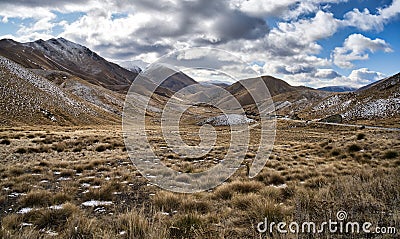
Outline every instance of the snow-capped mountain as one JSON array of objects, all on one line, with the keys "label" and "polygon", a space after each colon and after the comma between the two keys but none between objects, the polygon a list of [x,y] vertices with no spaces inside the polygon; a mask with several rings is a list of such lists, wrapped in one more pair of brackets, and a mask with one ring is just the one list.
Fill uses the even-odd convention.
[{"label": "snow-capped mountain", "polygon": [[121,92],[126,92],[138,73],[126,69],[116,64],[109,62],[91,50],[85,47],[62,38],[52,39],[46,41],[40,40],[28,43],[19,43],[8,39],[0,41],[0,55],[4,56],[13,61],[18,63],[27,68],[33,69],[52,70],[63,71],[72,74],[93,84],[102,86],[108,89]]}]

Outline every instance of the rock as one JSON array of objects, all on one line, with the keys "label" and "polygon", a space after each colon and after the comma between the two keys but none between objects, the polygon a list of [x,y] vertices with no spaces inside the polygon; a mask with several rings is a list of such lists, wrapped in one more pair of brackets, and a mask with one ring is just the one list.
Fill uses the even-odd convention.
[{"label": "rock", "polygon": [[343,117],[339,114],[334,114],[336,115],[332,115],[320,120],[319,121],[319,122],[332,123],[342,123],[343,121]]}]

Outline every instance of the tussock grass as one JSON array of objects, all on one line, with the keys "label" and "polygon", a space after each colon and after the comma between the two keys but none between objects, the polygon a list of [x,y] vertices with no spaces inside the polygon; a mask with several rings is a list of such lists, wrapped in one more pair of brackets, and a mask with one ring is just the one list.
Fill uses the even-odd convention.
[{"label": "tussock grass", "polygon": [[10,145],[11,144],[11,140],[7,139],[2,139],[0,142],[0,144],[6,145]]},{"label": "tussock grass", "polygon": [[[126,154],[120,150],[122,141],[118,131],[78,129],[75,133],[73,127],[67,130],[63,128],[50,129],[44,134],[32,130],[0,131],[0,139],[10,139],[11,145],[0,144],[0,149],[10,155],[0,166],[0,203],[0,207],[13,210],[7,213],[0,212],[1,223],[0,238],[47,238],[46,230],[51,230],[58,233],[57,238],[257,238],[268,235],[259,235],[254,226],[266,217],[271,221],[313,221],[317,222],[334,219],[338,210],[347,210],[352,220],[369,221],[382,225],[393,225],[398,227],[399,172],[400,158],[385,155],[388,151],[400,152],[398,134],[377,131],[372,133],[368,130],[362,131],[369,137],[357,140],[358,136],[354,131],[327,129],[322,126],[315,128],[305,127],[282,129],[278,132],[276,145],[266,166],[256,178],[250,179],[245,174],[246,168],[242,168],[223,184],[208,192],[187,195],[167,192],[151,185],[134,167]],[[191,161],[167,160],[171,167],[180,171],[196,172],[205,166]],[[82,203],[88,200],[113,201],[113,206],[83,207]],[[211,158],[221,158],[226,147],[221,147],[211,152]],[[15,213],[23,207],[32,207],[36,209],[26,214]],[[255,154],[255,147],[251,147],[246,157],[251,160]],[[102,145],[111,149],[106,152],[98,152],[95,148]],[[53,147],[59,144],[65,145],[61,155]],[[48,206],[64,204],[62,211],[48,208]],[[165,153],[161,158],[176,159],[177,155]],[[50,148],[47,152],[34,151],[42,146]],[[25,154],[15,153],[19,147],[25,149]],[[154,136],[157,146],[166,145]],[[361,148],[355,151],[348,149],[354,144]],[[274,234],[268,236],[277,238],[286,236]],[[30,222],[33,226],[21,226]],[[184,181],[188,179],[183,176],[179,180]],[[15,134],[20,134],[19,138],[14,138]]]},{"label": "tussock grass", "polygon": [[118,216],[117,220],[114,226],[117,233],[121,232],[125,232],[124,237],[129,238],[146,239],[150,232],[151,228],[149,221],[148,221],[143,213],[140,213],[135,211],[132,211],[125,213]]},{"label": "tussock grass", "polygon": [[201,216],[195,213],[190,213],[185,215],[181,215],[175,218],[170,229],[169,234],[171,238],[190,238],[194,236],[195,236],[196,231],[200,229],[203,225],[204,224],[203,220]]},{"label": "tussock grass", "polygon": [[399,157],[399,153],[396,151],[388,151],[384,153],[384,159],[393,159]]},{"label": "tussock grass", "polygon": [[[282,176],[280,172],[272,171],[264,171],[257,175],[256,178],[257,180],[266,184],[267,185],[280,185],[285,183],[285,177]],[[283,171],[287,169],[286,168],[283,168],[279,171]]]},{"label": "tussock grass", "polygon": [[153,204],[156,209],[164,212],[168,212],[172,213],[174,211],[178,210],[182,202],[181,198],[179,194],[168,192],[162,191],[158,193],[153,197]]},{"label": "tussock grass", "polygon": [[362,149],[359,145],[355,144],[353,144],[349,146],[348,149],[349,152],[357,152],[361,150]]},{"label": "tussock grass", "polygon": [[19,202],[22,207],[49,206],[51,205],[52,201],[52,196],[51,192],[43,190],[34,190],[36,191],[31,191],[26,195],[20,198]]},{"label": "tussock grass", "polygon": [[93,200],[108,201],[112,201],[114,197],[114,192],[118,192],[120,191],[122,187],[119,183],[115,182],[110,182],[106,184],[105,184],[99,188],[90,188],[88,192],[81,197],[85,200]]},{"label": "tussock grass", "polygon": [[357,136],[357,140],[361,140],[365,139],[366,135],[363,133],[359,133]]}]

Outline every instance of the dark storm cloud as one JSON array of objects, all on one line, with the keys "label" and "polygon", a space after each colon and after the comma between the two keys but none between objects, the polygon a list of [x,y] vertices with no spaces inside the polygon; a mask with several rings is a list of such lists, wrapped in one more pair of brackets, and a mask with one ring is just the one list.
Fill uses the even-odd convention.
[{"label": "dark storm cloud", "polygon": [[268,33],[269,29],[265,21],[262,19],[257,18],[248,16],[238,11],[233,11],[228,13],[217,18],[214,24],[214,30],[217,35],[223,40],[229,41],[235,39],[256,39],[264,37]]},{"label": "dark storm cloud", "polygon": [[[173,21],[168,23],[155,21],[148,25],[144,26],[137,31],[140,35],[155,39],[161,37],[172,37],[177,38],[190,35],[191,40],[196,43],[211,44],[220,43],[238,39],[255,39],[264,37],[268,33],[269,28],[263,19],[249,16],[236,10],[229,8],[226,1],[184,1],[174,6],[169,5],[168,9],[174,9],[175,12]],[[211,41],[203,38],[194,37],[197,35],[201,35],[205,36],[216,37],[215,41]],[[211,20],[212,22],[207,28],[203,23]],[[157,9],[153,5],[151,9]],[[146,5],[139,1],[142,4],[141,7]]]}]

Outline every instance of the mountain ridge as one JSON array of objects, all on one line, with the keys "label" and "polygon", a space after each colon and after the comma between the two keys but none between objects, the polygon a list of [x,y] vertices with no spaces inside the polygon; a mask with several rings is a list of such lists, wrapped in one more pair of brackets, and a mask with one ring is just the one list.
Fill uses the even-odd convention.
[{"label": "mountain ridge", "polygon": [[[86,124],[106,122],[117,122],[121,120],[125,98],[125,94],[140,72],[126,70],[115,63],[109,62],[88,48],[61,38],[46,41],[40,40],[28,43],[21,43],[8,39],[0,40],[0,70],[2,86],[0,90],[2,107],[8,111],[2,111],[1,124],[8,124],[13,122],[13,112],[17,116],[15,122],[25,123],[40,122],[46,122],[50,124]],[[257,114],[255,102],[250,93],[267,87],[275,106],[274,114],[307,119],[317,119],[340,113],[346,121],[363,119],[392,118],[400,117],[400,73],[350,92],[336,92],[348,88],[335,86],[316,89],[304,86],[293,86],[283,80],[268,75],[257,78],[243,79],[228,86],[222,85],[224,89],[234,96],[246,111],[253,115]],[[157,82],[162,77],[169,77],[156,88],[153,101],[151,105],[154,114],[160,113],[164,104],[176,93],[189,86],[194,84],[198,86],[182,92],[189,101],[210,100],[216,96],[213,87],[199,83],[184,73],[165,66],[161,67],[155,66],[153,72]],[[145,95],[149,95],[148,90],[153,90],[155,82],[151,82],[139,87]],[[227,100],[222,97],[218,102],[223,102]],[[27,88],[18,88],[18,84]],[[192,92],[197,90],[202,92]]]},{"label": "mountain ridge", "polygon": [[62,38],[57,39],[51,39],[46,41],[42,40],[38,40],[33,42],[21,43],[10,40],[4,40],[0,41],[0,55],[12,60],[27,68],[49,70],[57,70],[64,71],[77,76],[89,82],[115,91],[124,92],[128,90],[131,83],[136,77],[138,73],[127,70],[114,63],[109,62],[88,48]]},{"label": "mountain ridge", "polygon": [[319,90],[331,92],[339,92],[337,93],[344,92],[352,92],[357,90],[357,88],[344,86],[329,86],[325,87],[317,88],[317,90]]}]

